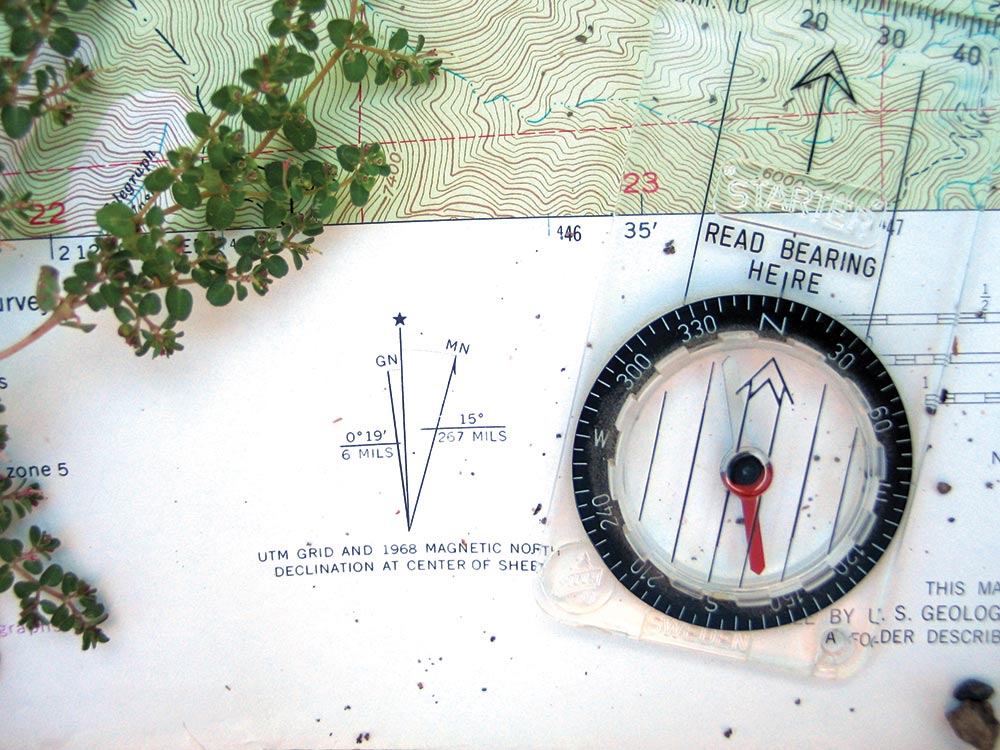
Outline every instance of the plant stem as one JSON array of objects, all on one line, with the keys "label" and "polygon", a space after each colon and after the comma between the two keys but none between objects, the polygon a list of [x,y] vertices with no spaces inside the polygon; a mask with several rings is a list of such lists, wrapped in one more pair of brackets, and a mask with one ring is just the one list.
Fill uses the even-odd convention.
[{"label": "plant stem", "polygon": [[[340,59],[346,50],[345,48],[335,50],[335,51],[309,84],[306,87],[296,99],[291,108],[299,106],[305,102],[315,89],[329,73]],[[248,158],[257,158],[265,149],[279,132],[278,128],[267,132],[262,140],[252,151],[248,153]]]},{"label": "plant stem", "polygon": [[[40,579],[24,569],[22,565],[15,561],[9,564],[12,571],[22,579],[31,583],[38,585],[36,597],[39,602],[42,593],[58,601],[68,608],[75,622],[85,621],[83,614],[74,601],[75,594],[65,594],[60,590],[40,584]],[[33,552],[29,551],[27,555],[28,559]]]},{"label": "plant stem", "polygon": [[56,308],[44,322],[25,337],[8,347],[0,351],[0,361],[13,355],[35,342],[61,323],[74,317],[74,309],[83,303],[83,299],[78,301],[72,295],[64,298]]}]

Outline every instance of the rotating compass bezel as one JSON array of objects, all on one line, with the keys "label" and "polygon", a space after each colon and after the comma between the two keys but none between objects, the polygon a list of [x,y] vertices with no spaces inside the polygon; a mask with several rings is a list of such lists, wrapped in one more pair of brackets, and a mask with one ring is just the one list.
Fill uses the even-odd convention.
[{"label": "rotating compass bezel", "polygon": [[[573,486],[576,507],[588,539],[613,576],[636,598],[666,615],[697,626],[725,630],[763,630],[800,621],[836,603],[860,584],[883,556],[899,530],[909,501],[913,462],[909,425],[902,399],[884,364],[862,339],[837,320],[808,305],[768,295],[735,294],[709,298],[673,309],[642,327],[617,349],[597,376],[581,408],[573,448]],[[830,379],[843,379],[859,400],[880,454],[879,473],[871,508],[872,520],[849,546],[838,545],[841,552],[826,574],[814,577],[818,582],[783,590],[778,596],[739,598],[708,586],[693,591],[690,581],[661,563],[655,563],[622,509],[613,477],[619,439],[616,423],[629,398],[633,402],[658,372],[655,365],[679,350],[712,347],[732,333],[748,336],[744,346],[754,346],[754,342],[790,344],[819,354],[815,360]],[[600,430],[603,440],[594,439]]]}]

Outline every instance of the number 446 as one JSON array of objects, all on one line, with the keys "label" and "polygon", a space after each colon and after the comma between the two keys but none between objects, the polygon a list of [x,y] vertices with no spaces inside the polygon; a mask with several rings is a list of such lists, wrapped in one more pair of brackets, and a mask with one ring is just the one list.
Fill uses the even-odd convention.
[{"label": "number 446", "polygon": [[560,239],[570,241],[578,242],[582,240],[582,233],[580,225],[559,225],[556,231]]}]

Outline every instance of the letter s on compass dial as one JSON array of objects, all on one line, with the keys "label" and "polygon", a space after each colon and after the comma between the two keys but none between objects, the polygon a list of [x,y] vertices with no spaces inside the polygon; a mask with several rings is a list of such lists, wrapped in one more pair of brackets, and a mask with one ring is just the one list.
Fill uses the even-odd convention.
[{"label": "letter s on compass dial", "polygon": [[843,597],[872,570],[898,531],[908,499],[912,469],[910,431],[903,404],[889,373],[867,345],[843,325],[811,307],[770,296],[731,295],[703,300],[666,313],[638,331],[616,352],[598,376],[582,408],[573,448],[573,485],[578,511],[588,538],[613,575],[635,596],[667,615],[695,625],[725,630],[753,630],[783,625],[812,615]]}]

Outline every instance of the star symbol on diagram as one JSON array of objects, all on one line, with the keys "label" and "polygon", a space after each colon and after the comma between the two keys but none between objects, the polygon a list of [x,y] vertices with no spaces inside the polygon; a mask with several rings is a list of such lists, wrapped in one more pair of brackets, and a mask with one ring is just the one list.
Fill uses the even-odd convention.
[{"label": "star symbol on diagram", "polygon": [[401,312],[394,316],[393,318],[397,326],[405,325],[405,320],[406,316],[404,316]]}]

